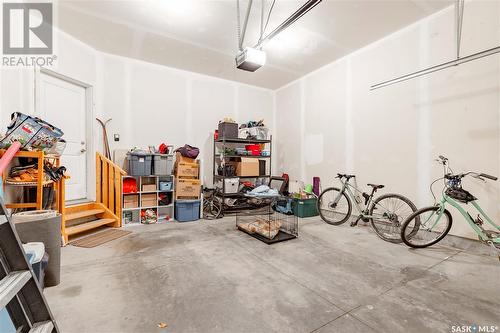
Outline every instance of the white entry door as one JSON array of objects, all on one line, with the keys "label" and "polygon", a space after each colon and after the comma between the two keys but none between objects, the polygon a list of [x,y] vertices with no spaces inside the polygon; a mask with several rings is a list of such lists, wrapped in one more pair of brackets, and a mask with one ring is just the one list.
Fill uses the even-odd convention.
[{"label": "white entry door", "polygon": [[87,159],[86,130],[87,110],[86,87],[78,85],[42,72],[38,81],[37,112],[39,117],[62,130],[67,144],[61,159],[61,164],[65,166],[70,177],[66,182],[66,200],[78,200],[87,198]]}]

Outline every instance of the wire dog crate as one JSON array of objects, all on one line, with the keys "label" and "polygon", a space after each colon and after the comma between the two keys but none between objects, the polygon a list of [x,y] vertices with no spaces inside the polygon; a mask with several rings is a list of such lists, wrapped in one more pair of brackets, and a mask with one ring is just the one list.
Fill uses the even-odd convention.
[{"label": "wire dog crate", "polygon": [[291,215],[280,212],[275,209],[276,200],[272,204],[258,209],[250,210],[244,210],[236,212],[236,225],[238,229],[268,244],[271,244],[296,238],[298,237],[298,217],[292,214]]}]

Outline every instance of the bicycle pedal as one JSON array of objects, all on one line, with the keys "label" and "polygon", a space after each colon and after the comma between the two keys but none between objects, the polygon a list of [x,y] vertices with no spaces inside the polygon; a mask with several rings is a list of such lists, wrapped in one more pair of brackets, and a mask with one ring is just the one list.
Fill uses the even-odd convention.
[{"label": "bicycle pedal", "polygon": [[355,221],[351,222],[350,226],[353,227],[357,226],[359,222],[362,217],[363,216],[358,216],[358,217]]}]

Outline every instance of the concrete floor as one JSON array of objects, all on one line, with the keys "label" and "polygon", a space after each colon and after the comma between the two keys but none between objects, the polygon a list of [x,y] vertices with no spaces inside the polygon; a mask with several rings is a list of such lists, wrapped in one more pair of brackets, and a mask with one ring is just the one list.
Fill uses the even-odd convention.
[{"label": "concrete floor", "polygon": [[[267,245],[235,229],[233,217],[220,220],[129,227],[133,234],[92,249],[68,246],[62,250],[62,282],[59,286],[46,289],[46,295],[62,332],[323,332],[452,332],[452,325],[487,325],[500,326],[500,262],[494,257],[462,250],[447,245],[414,251],[404,246],[387,243],[377,238],[366,225],[355,228],[330,226],[315,218],[300,220],[300,239],[272,245]],[[162,321],[169,326],[162,330],[156,326]]]}]

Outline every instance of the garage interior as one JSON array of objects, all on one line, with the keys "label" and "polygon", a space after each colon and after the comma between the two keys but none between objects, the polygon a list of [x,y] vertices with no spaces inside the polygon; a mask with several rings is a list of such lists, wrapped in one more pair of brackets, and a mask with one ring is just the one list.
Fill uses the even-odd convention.
[{"label": "garage interior", "polygon": [[500,1],[492,0],[209,0],[64,1],[2,2],[2,65],[0,69],[0,211],[0,332],[243,332],[499,332],[500,322],[500,181]]}]

